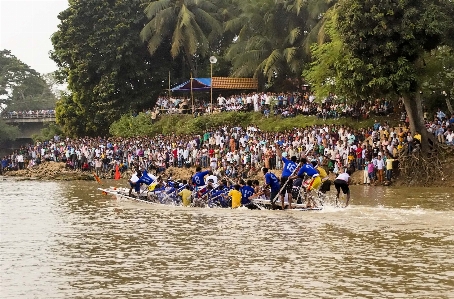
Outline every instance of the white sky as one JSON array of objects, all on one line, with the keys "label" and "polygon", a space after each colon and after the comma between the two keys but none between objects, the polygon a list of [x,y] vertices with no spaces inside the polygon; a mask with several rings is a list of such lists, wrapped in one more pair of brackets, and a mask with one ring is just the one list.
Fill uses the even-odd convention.
[{"label": "white sky", "polygon": [[59,21],[57,17],[59,13],[68,7],[67,0],[0,0],[0,50],[6,49],[11,50],[12,54],[35,70],[43,74],[55,71],[57,67],[53,61],[49,57],[49,53],[53,48],[50,40],[51,36],[58,28]]}]

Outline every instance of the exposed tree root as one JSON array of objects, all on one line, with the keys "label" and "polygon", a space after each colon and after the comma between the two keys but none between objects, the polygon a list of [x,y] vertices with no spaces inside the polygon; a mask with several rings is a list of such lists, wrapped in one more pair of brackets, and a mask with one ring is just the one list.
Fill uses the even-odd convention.
[{"label": "exposed tree root", "polygon": [[448,156],[454,156],[454,147],[442,145],[438,143],[434,145],[429,153],[425,154],[417,148],[410,153],[405,149],[402,152],[399,158],[399,165],[400,175],[403,185],[414,186],[431,186],[440,180],[444,180],[445,176],[443,172],[443,164]]}]

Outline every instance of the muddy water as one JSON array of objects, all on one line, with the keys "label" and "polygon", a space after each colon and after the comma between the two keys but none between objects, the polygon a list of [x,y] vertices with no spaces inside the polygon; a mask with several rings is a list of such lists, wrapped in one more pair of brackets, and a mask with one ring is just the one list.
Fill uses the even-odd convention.
[{"label": "muddy water", "polygon": [[346,209],[328,208],[321,212],[267,211],[186,208],[149,205],[127,201],[118,201],[100,194],[95,184],[90,182],[19,182],[8,179],[0,182],[0,298],[454,298],[454,193],[452,189],[401,189],[370,187],[355,187],[352,191],[352,205]]}]

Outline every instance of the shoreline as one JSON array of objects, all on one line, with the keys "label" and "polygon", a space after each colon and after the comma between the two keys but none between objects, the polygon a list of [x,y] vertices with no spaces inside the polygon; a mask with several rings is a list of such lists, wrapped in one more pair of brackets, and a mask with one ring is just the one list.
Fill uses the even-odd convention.
[{"label": "shoreline", "polygon": [[[45,162],[32,168],[22,169],[24,170],[8,171],[2,174],[2,178],[15,178],[21,181],[35,180],[38,181],[96,181],[94,174],[94,172],[83,171],[67,169],[64,162]],[[400,178],[394,179],[391,184],[387,185],[381,184],[363,184],[363,170],[353,172],[351,177],[352,183],[349,185],[356,186],[380,186],[387,187],[391,186],[396,187],[410,187],[403,182]],[[195,172],[195,167],[187,168],[181,168],[171,167],[161,174],[165,178],[172,177],[172,179],[178,180],[189,179],[191,175]],[[429,188],[454,188],[454,181],[443,177],[439,182],[426,187]],[[121,179],[127,180],[131,175],[131,170],[127,170],[121,174]],[[262,175],[257,174],[248,178],[249,179],[258,179],[259,181],[263,181]],[[113,179],[113,175],[108,175],[104,176],[100,176],[101,180],[109,180]],[[278,177],[281,175],[282,170],[270,170]],[[335,178],[335,174],[329,173],[332,182]],[[450,177],[450,175],[445,175],[445,177]]]}]

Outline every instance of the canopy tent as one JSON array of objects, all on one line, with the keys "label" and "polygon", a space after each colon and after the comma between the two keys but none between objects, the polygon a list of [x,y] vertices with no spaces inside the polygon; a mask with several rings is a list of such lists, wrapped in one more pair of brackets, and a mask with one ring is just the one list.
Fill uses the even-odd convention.
[{"label": "canopy tent", "polygon": [[[211,88],[211,78],[193,78],[192,83],[192,90],[195,91],[209,91]],[[191,80],[189,80],[185,82],[172,88],[171,89],[172,92],[185,91],[191,91]]]},{"label": "canopy tent", "polygon": [[[258,83],[257,79],[253,78],[240,78],[218,77],[211,78],[193,78],[192,83],[192,91],[207,91],[211,89],[253,89],[258,90]],[[191,91],[191,80],[189,80],[171,89],[172,92],[185,91]]]}]

